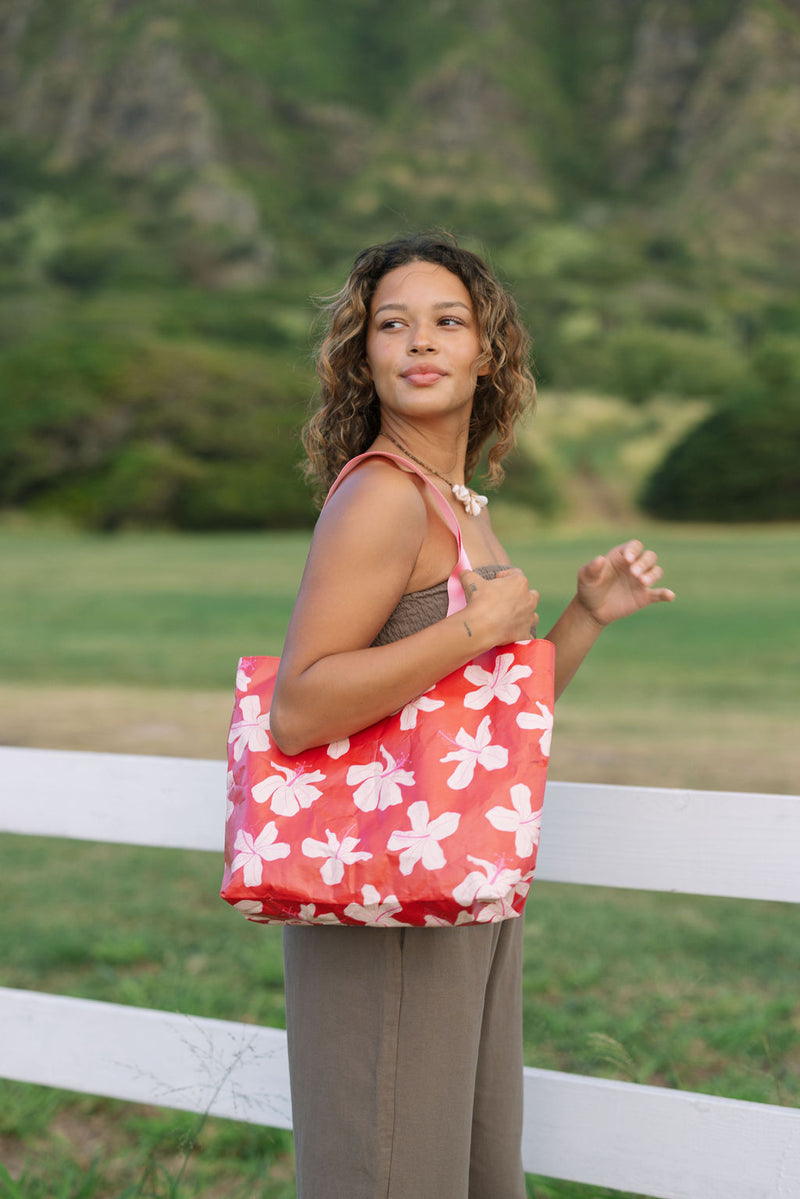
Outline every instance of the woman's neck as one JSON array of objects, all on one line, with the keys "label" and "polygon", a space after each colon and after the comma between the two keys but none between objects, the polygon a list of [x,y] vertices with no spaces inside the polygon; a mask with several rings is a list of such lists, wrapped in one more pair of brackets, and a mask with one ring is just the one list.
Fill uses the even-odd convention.
[{"label": "woman's neck", "polygon": [[[450,486],[464,483],[468,429],[449,430],[428,428],[422,429],[407,422],[387,420],[384,416],[380,432],[372,447],[404,451],[416,463],[447,482]],[[385,446],[380,443],[385,442],[390,443]]]}]

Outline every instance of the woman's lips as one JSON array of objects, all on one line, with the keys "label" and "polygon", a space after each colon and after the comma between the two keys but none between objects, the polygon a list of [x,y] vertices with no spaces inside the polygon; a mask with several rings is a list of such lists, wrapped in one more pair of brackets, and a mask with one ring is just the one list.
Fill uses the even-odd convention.
[{"label": "woman's lips", "polygon": [[428,386],[436,382],[443,376],[445,372],[437,368],[420,366],[408,369],[402,373],[402,377],[416,386]]}]

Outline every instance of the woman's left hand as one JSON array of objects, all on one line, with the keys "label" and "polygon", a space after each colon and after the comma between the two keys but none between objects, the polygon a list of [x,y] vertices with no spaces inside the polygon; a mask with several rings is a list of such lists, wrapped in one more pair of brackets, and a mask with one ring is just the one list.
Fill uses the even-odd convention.
[{"label": "woman's left hand", "polygon": [[674,601],[676,595],[671,590],[654,586],[663,576],[662,568],[657,564],[657,554],[645,548],[639,540],[632,540],[611,550],[605,555],[600,555],[579,570],[577,600],[589,616],[602,627],[653,603]]}]

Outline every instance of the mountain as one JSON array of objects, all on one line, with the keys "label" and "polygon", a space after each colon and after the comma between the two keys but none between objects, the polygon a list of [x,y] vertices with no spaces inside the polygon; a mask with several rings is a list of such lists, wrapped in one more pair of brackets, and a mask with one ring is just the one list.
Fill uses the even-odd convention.
[{"label": "mountain", "polygon": [[406,221],[454,217],[472,233],[491,241],[492,214],[501,214],[500,239],[533,218],[603,206],[675,229],[699,250],[741,256],[744,238],[755,258],[797,266],[796,211],[800,169],[800,9],[788,0],[538,0],[407,1],[398,16],[368,0],[176,0],[171,4],[150,0],[5,0],[0,7],[0,118],[7,133],[28,145],[53,177],[87,169],[130,186],[127,203],[170,217],[192,237],[213,239],[222,285],[253,285],[299,257],[330,256],[333,231],[381,233]]},{"label": "mountain", "polygon": [[[771,332],[800,337],[798,206],[800,202],[800,7],[793,0],[412,0],[394,9],[365,0],[0,0],[0,334],[0,348],[53,334],[157,340],[155,358],[164,359],[168,339],[216,344],[297,367],[298,392],[308,386],[308,297],[336,287],[354,253],[365,244],[420,227],[447,227],[486,252],[515,289],[534,332],[539,375],[544,384],[615,391],[637,401],[666,386],[687,395],[720,396],[748,366],[751,348]],[[241,370],[252,385],[252,359]]]}]

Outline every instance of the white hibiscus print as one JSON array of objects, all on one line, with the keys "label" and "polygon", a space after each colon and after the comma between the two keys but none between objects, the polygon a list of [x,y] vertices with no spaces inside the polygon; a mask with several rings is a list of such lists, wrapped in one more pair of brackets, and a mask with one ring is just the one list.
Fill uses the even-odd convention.
[{"label": "white hibiscus print", "polygon": [[304,840],[301,847],[303,854],[308,857],[323,857],[327,859],[320,870],[320,874],[326,885],[333,886],[341,882],[344,875],[344,865],[370,859],[373,855],[367,852],[354,850],[359,842],[358,838],[345,836],[341,842],[330,830],[326,829],[327,842],[322,842],[309,837]]},{"label": "white hibiscus print", "polygon": [[401,803],[403,798],[400,787],[414,785],[414,772],[404,770],[387,750],[381,745],[380,750],[385,762],[384,766],[378,761],[360,765],[354,765],[349,768],[345,780],[350,787],[360,784],[355,791],[353,797],[356,806],[364,812],[373,811],[377,808],[382,811],[388,807]]},{"label": "white hibiscus print", "polygon": [[520,712],[516,718],[516,722],[520,728],[531,729],[542,729],[539,744],[542,755],[548,758],[550,753],[552,733],[554,725],[554,715],[547,706],[539,701],[536,701],[536,705],[539,709],[539,714],[524,712]]},{"label": "white hibiscus print", "polygon": [[234,779],[233,772],[229,770],[226,775],[226,813],[225,820],[227,824],[233,812],[235,806],[231,795]]},{"label": "white hibiscus print", "polygon": [[304,771],[302,766],[294,769],[282,766],[272,761],[271,766],[280,773],[266,778],[252,787],[252,796],[256,803],[261,804],[271,799],[271,809],[276,815],[293,816],[302,808],[307,809],[323,793],[312,784],[323,781],[326,776],[318,771]]},{"label": "white hibiscus print", "polygon": [[424,868],[430,871],[440,869],[447,863],[439,842],[455,832],[460,820],[460,813],[447,811],[431,821],[428,804],[424,801],[417,801],[409,806],[407,814],[411,824],[411,829],[393,831],[386,847],[391,851],[401,850],[399,857],[400,872],[405,876],[409,874],[420,860]]},{"label": "white hibiscus print", "polygon": [[472,782],[476,766],[480,765],[488,771],[500,769],[508,764],[508,750],[501,746],[491,744],[490,716],[486,715],[482,720],[474,738],[461,728],[455,737],[455,741],[461,748],[448,754],[439,760],[444,763],[457,760],[458,765],[447,781],[449,787],[456,790],[462,790]]},{"label": "white hibiscus print", "polygon": [[532,675],[531,667],[524,665],[515,665],[514,653],[496,655],[494,671],[490,673],[475,663],[469,665],[464,671],[464,677],[471,683],[477,686],[478,690],[467,694],[463,702],[467,708],[479,710],[484,708],[495,698],[506,704],[514,704],[520,698],[520,689],[516,684],[516,680]]},{"label": "white hibiscus print", "polygon": [[477,917],[477,923],[495,922],[517,917],[521,914],[516,911],[513,905],[514,897],[519,896],[526,897],[530,889],[532,877],[532,872],[523,876],[507,897],[494,903],[486,904],[480,911]]},{"label": "white hibiscus print", "polygon": [[372,885],[366,885],[362,890],[363,904],[350,903],[344,910],[344,915],[369,925],[380,925],[384,927],[402,927],[394,918],[402,910],[396,896],[389,894],[385,899],[381,900],[379,891]]},{"label": "white hibiscus print", "polygon": [[310,904],[300,905],[299,914],[299,918],[302,922],[306,922],[320,924],[337,924],[341,923],[338,918],[334,913],[324,913],[316,914],[316,904]]},{"label": "white hibiscus print", "polygon": [[516,915],[511,900],[502,900],[494,903],[487,904],[481,908],[477,915],[476,920],[477,923],[499,922],[510,918]]},{"label": "white hibiscus print", "polygon": [[532,811],[530,787],[520,783],[510,787],[511,808],[498,806],[491,809],[486,813],[486,818],[497,830],[515,833],[515,849],[518,857],[529,857],[539,842],[542,813],[542,808]]},{"label": "white hibiscus print", "polygon": [[470,913],[463,911],[458,914],[456,921],[452,922],[431,914],[425,916],[425,927],[451,927],[473,922],[473,918]]},{"label": "white hibiscus print", "polygon": [[240,911],[250,922],[275,923],[275,918],[264,914],[262,903],[258,901],[242,900],[233,905],[235,909]]},{"label": "white hibiscus print", "polygon": [[239,851],[234,858],[231,865],[233,872],[242,867],[244,883],[247,887],[258,886],[261,882],[264,862],[288,857],[290,850],[290,845],[277,842],[278,830],[275,822],[268,822],[255,839],[250,833],[240,829],[234,842],[234,849]]},{"label": "white hibiscus print", "polygon": [[269,712],[262,713],[258,695],[243,696],[240,702],[241,720],[232,722],[228,739],[229,744],[233,742],[233,757],[238,762],[246,748],[252,751],[264,751],[270,748],[268,733],[269,727]]},{"label": "white hibiscus print", "polygon": [[[416,728],[418,712],[423,711],[427,712],[436,710],[444,706],[444,700],[436,700],[428,698],[428,691],[405,706],[400,713],[400,730],[408,730]],[[434,689],[430,687],[429,691]]]},{"label": "white hibiscus print", "polygon": [[343,756],[349,750],[350,742],[349,736],[347,737],[330,743],[327,748],[327,753],[329,757],[335,760]]},{"label": "white hibiscus print", "polygon": [[494,903],[505,900],[522,878],[520,869],[509,870],[492,862],[483,860],[467,854],[467,860],[484,869],[469,873],[462,882],[453,891],[453,896],[460,905],[467,907],[476,901],[482,903]]},{"label": "white hibiscus print", "polygon": [[237,670],[236,680],[236,684],[235,684],[237,692],[245,692],[248,690],[251,680],[251,676],[247,674],[243,666],[241,664]]}]

